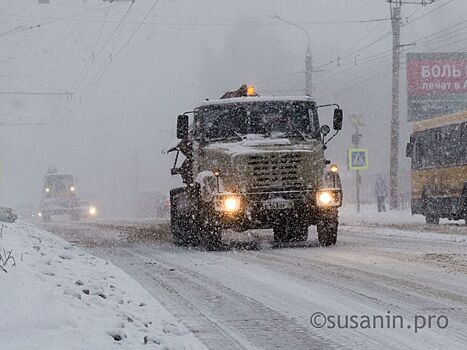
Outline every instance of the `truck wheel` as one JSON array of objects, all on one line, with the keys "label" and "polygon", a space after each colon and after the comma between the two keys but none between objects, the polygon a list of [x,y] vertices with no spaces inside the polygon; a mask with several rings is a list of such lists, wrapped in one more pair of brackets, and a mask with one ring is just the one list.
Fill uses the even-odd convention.
[{"label": "truck wheel", "polygon": [[211,251],[219,250],[223,247],[222,242],[222,231],[220,226],[214,218],[213,218],[209,214],[205,215],[199,215],[198,221],[195,226],[200,243],[204,249]]},{"label": "truck wheel", "polygon": [[430,215],[426,215],[425,218],[426,224],[430,224],[437,225],[439,224],[440,219],[441,218]]},{"label": "truck wheel", "polygon": [[171,230],[173,238],[173,243],[177,245],[185,245],[184,239],[183,241],[182,239],[182,233],[179,227],[180,223],[178,218],[171,215]]},{"label": "truck wheel", "polygon": [[318,241],[321,246],[328,246],[335,245],[337,240],[338,222],[337,216],[334,218],[324,218],[319,221],[317,225]]},{"label": "truck wheel", "polygon": [[182,246],[194,246],[198,245],[198,239],[195,233],[195,226],[194,221],[192,215],[185,215],[178,213],[175,204],[171,212],[171,227],[173,238],[174,244]]},{"label": "truck wheel", "polygon": [[[195,246],[199,244],[198,230],[196,225],[197,211],[197,200],[196,194],[192,193],[190,188],[177,188],[170,192],[171,209],[170,213],[171,217],[171,227],[174,244],[184,246]],[[181,210],[179,203],[184,203],[184,210]]]}]

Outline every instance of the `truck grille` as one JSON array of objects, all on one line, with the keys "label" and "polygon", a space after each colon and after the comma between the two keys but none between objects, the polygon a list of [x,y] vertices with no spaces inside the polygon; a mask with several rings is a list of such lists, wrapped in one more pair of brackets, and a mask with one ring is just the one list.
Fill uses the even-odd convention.
[{"label": "truck grille", "polygon": [[270,153],[272,154],[251,155],[247,156],[248,172],[250,176],[247,180],[247,185],[249,192],[280,191],[290,191],[304,189],[303,178],[301,173],[303,158],[302,153]]}]

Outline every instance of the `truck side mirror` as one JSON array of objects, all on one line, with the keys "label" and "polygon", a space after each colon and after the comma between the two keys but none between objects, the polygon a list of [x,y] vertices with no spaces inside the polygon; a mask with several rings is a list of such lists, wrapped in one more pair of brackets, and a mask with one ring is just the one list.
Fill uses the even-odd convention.
[{"label": "truck side mirror", "polygon": [[189,122],[188,115],[184,114],[183,115],[179,115],[177,118],[177,138],[179,139],[183,139],[188,135],[189,127]]},{"label": "truck side mirror", "polygon": [[338,108],[334,110],[333,122],[333,126],[334,130],[339,131],[342,129],[343,119],[343,110]]}]

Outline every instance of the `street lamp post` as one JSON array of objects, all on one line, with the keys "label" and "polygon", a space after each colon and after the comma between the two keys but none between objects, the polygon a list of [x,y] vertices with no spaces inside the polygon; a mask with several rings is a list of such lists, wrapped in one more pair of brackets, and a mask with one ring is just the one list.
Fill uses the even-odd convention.
[{"label": "street lamp post", "polygon": [[307,30],[303,27],[297,24],[284,19],[277,15],[273,17],[280,21],[297,28],[304,32],[306,36],[307,40],[307,49],[305,57],[305,95],[312,96],[313,89],[312,82],[313,65],[312,65],[311,42],[310,36]]}]

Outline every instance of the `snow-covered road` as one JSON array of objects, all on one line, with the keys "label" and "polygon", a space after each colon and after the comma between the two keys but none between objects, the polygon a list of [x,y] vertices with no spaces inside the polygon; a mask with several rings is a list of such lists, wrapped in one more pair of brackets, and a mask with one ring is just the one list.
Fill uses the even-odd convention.
[{"label": "snow-covered road", "polygon": [[[123,226],[99,225],[90,230],[91,224],[47,224],[48,229],[75,243],[86,246],[88,251],[115,264],[127,272],[154,296],[208,347],[214,349],[264,348],[301,349],[349,348],[436,349],[467,349],[467,238],[465,226],[455,230],[456,234],[399,230],[392,227],[351,224],[342,226],[339,235],[338,246],[330,248],[319,248],[314,229],[310,227],[310,238],[306,246],[281,249],[274,249],[268,243],[270,236],[259,233],[260,249],[209,252],[177,247],[164,239],[151,242],[126,242]],[[313,327],[309,318],[318,311],[317,324]],[[323,314],[327,322],[321,329],[316,326],[322,326]],[[371,324],[363,322],[367,317]],[[349,321],[352,316],[356,323]]]}]

